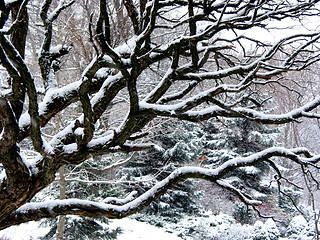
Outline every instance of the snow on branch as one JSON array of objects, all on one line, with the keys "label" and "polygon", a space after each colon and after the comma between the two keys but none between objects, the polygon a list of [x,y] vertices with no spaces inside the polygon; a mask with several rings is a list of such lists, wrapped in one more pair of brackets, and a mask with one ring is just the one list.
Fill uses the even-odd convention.
[{"label": "snow on branch", "polygon": [[[16,18],[12,24],[8,27],[3,27],[0,29],[0,33],[4,34],[9,35],[17,28],[21,21],[22,15],[25,8],[29,1],[28,0],[24,0],[21,4]],[[12,5],[17,3],[18,1],[19,0],[14,0],[12,1],[6,1],[6,5]],[[2,9],[1,11],[3,11]]]},{"label": "snow on branch", "polygon": [[[13,222],[16,224],[28,221],[44,218],[51,218],[60,215],[73,214],[90,217],[105,216],[109,218],[123,218],[136,212],[147,206],[151,202],[167,192],[167,190],[171,188],[178,183],[188,178],[198,178],[218,183],[221,186],[237,194],[245,203],[256,205],[261,203],[258,201],[249,199],[232,186],[226,183],[221,180],[224,176],[239,167],[250,166],[265,161],[269,161],[274,157],[284,157],[300,164],[306,164],[310,162],[314,163],[320,161],[320,155],[313,155],[303,148],[288,149],[279,147],[273,147],[251,155],[246,157],[240,157],[229,160],[218,167],[213,169],[209,169],[200,167],[181,167],[177,169],[164,179],[156,184],[150,189],[138,197],[133,199],[134,192],[122,201],[123,205],[101,203],[97,202],[76,199],[56,200],[39,203],[28,203],[22,206],[8,217],[6,223],[8,226]],[[302,158],[298,155],[303,153],[312,158]],[[106,202],[120,203],[114,199]],[[1,228],[6,227],[2,225]]]},{"label": "snow on branch", "polygon": [[127,153],[146,150],[151,148],[155,145],[151,143],[131,144],[124,144],[117,146],[112,146],[112,141],[115,135],[111,134],[104,137],[94,139],[89,142],[85,151],[79,151],[76,143],[69,144],[63,146],[62,151],[56,154],[57,159],[61,159],[61,161],[66,162],[73,164],[81,163],[82,162],[89,158],[90,155],[99,155],[111,153],[122,152]]},{"label": "snow on branch", "polygon": [[112,197],[108,197],[102,201],[104,202],[102,203],[117,205],[123,205],[133,200],[134,200],[135,196],[139,193],[136,191],[134,191],[129,194],[128,195],[128,196],[123,199],[116,198]]},{"label": "snow on branch", "polygon": [[122,159],[118,161],[107,166],[100,170],[101,172],[105,172],[104,173],[124,165],[131,161],[137,156],[137,152],[134,152],[130,157],[126,159]]},{"label": "snow on branch", "polygon": [[[72,103],[78,100],[79,96],[78,92],[81,85],[81,80],[78,80],[67,85],[63,87],[52,89],[46,92],[44,99],[39,104],[39,113],[40,123],[42,127],[53,117],[59,112],[64,109]],[[100,59],[94,58],[89,66],[86,70],[85,76],[92,79],[90,86],[89,93],[99,92],[92,100],[93,107],[96,111],[100,110],[102,105],[107,106],[105,98],[110,96],[107,91],[112,91],[114,95],[117,91],[113,88],[117,88],[121,80],[121,76],[114,76],[110,75],[110,71],[98,71],[104,67],[105,67],[106,62]],[[28,113],[24,113],[19,120],[20,136],[24,137],[28,134],[28,130],[30,127],[30,117]],[[60,134],[58,134],[59,138],[68,133],[64,130],[62,130]],[[120,83],[120,89],[123,84]]]},{"label": "snow on branch", "polygon": [[214,106],[208,107],[202,110],[191,110],[184,112],[178,112],[185,106],[183,102],[177,104],[171,105],[149,104],[144,102],[140,103],[141,109],[147,111],[151,111],[157,114],[162,116],[175,117],[182,119],[193,121],[199,121],[208,119],[212,117],[216,117],[239,118],[246,118],[259,123],[268,124],[282,124],[294,121],[300,118],[304,117],[308,117],[319,118],[319,114],[314,114],[309,112],[315,109],[320,105],[320,97],[319,97],[299,108],[284,114],[268,114],[255,110],[248,108],[241,107],[237,107],[230,109],[226,104],[226,107],[220,106]]},{"label": "snow on branch", "polygon": [[72,5],[75,1],[76,0],[72,0],[66,3],[63,1],[59,1],[59,2],[58,6],[54,9],[55,10],[51,12],[47,18],[48,21],[52,22],[57,19],[57,18],[62,11]]}]

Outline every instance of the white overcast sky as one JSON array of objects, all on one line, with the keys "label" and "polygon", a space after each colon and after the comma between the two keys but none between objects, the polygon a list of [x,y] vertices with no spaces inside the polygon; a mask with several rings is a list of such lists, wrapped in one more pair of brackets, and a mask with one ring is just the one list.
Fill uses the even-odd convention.
[{"label": "white overcast sky", "polygon": [[280,21],[272,20],[267,26],[268,30],[261,28],[256,27],[252,29],[242,32],[247,36],[249,36],[259,40],[265,41],[274,42],[280,39],[294,34],[310,32],[320,31],[320,16],[316,17],[309,17],[305,19],[300,22],[296,20],[289,19],[284,19]]}]

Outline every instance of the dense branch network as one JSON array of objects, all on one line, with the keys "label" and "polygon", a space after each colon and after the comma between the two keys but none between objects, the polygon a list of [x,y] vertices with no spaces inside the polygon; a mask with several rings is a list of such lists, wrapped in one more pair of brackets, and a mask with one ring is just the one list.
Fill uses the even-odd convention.
[{"label": "dense branch network", "polygon": [[[291,71],[303,71],[319,60],[318,43],[320,32],[308,32],[296,34],[280,39],[275,43],[267,43],[239,34],[244,30],[249,30],[254,27],[267,28],[268,21],[302,17],[317,14],[316,1],[301,1],[294,3],[279,1],[222,1],[164,0],[142,1],[138,4],[130,0],[123,1],[132,30],[132,37],[113,45],[112,38],[113,21],[107,6],[109,2],[101,0],[94,31],[91,14],[89,27],[90,37],[97,54],[83,71],[80,78],[62,87],[57,83],[57,65],[61,57],[67,57],[72,51],[71,44],[54,44],[54,23],[64,11],[74,5],[76,1],[59,1],[55,4],[50,0],[44,0],[40,7],[40,17],[43,27],[43,41],[37,57],[45,96],[39,100],[34,78],[20,49],[25,47],[11,40],[15,33],[14,29],[20,27],[28,17],[26,13],[28,1],[14,1],[6,2],[2,0],[0,4],[0,54],[1,64],[11,80],[7,89],[0,89],[0,158],[5,174],[1,181],[0,202],[0,228],[27,221],[67,214],[77,214],[85,216],[107,216],[111,218],[121,218],[138,211],[163,194],[175,184],[187,178],[200,178],[215,182],[221,187],[233,192],[244,202],[255,205],[257,201],[250,199],[235,188],[222,180],[224,175],[241,166],[247,166],[263,161],[272,161],[272,157],[282,156],[303,165],[318,162],[319,157],[308,154],[303,158],[298,155],[309,151],[298,149],[271,148],[246,158],[233,159],[215,169],[207,169],[190,167],[180,168],[142,195],[121,206],[77,200],[64,200],[47,203],[28,203],[34,195],[54,180],[55,173],[63,164],[80,164],[91,156],[119,152],[130,152],[150,149],[154,144],[137,142],[144,136],[145,127],[154,119],[160,116],[197,122],[214,117],[245,118],[263,124],[282,124],[295,121],[300,118],[320,118],[314,111],[320,104],[319,96],[304,105],[285,114],[268,114],[252,108],[259,103],[249,100],[254,89],[271,84],[281,84],[281,76]],[[55,117],[75,102],[80,102],[81,112],[69,124],[58,129],[50,139],[46,139],[42,131]],[[116,125],[111,127],[102,134],[96,132],[96,124],[123,93],[127,104]],[[19,143],[28,137],[32,140],[33,150],[39,154],[32,163],[26,162],[20,154]],[[147,74],[160,63],[167,67],[159,72],[156,79],[150,79]],[[248,43],[256,48],[254,56],[248,53]],[[9,20],[9,12],[18,9],[15,19]],[[27,94],[28,102],[24,94],[19,94],[21,86]],[[233,33],[232,37],[224,37],[228,31]],[[207,90],[201,91],[203,85]],[[23,106],[28,110],[23,112]]]}]

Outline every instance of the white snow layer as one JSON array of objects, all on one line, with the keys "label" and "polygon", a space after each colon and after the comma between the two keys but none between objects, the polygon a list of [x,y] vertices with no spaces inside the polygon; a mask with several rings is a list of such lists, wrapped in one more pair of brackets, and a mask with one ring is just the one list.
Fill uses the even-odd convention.
[{"label": "white snow layer", "polygon": [[113,228],[114,229],[118,227],[120,227],[123,229],[123,233],[118,236],[117,239],[120,240],[126,240],[130,239],[135,240],[151,240],[149,239],[156,240],[181,240],[181,238],[176,236],[173,234],[165,232],[165,229],[156,227],[146,223],[140,222],[136,220],[126,218],[124,219],[116,220],[112,220],[112,222],[110,222],[109,227]]},{"label": "white snow layer", "polygon": [[39,237],[43,236],[51,229],[49,228],[45,228],[41,227],[40,228],[38,223],[33,221],[28,223],[23,224],[16,226],[12,226],[3,230],[0,231],[0,239],[15,240],[24,240],[39,239]]},{"label": "white snow layer", "polygon": [[[120,226],[123,232],[116,238],[119,240],[126,240],[130,239],[135,240],[171,240],[182,240],[173,234],[165,232],[165,229],[156,227],[146,223],[139,222],[132,219],[127,218],[123,219],[115,220],[110,221],[109,228],[115,229]],[[22,224],[18,226],[13,226],[1,231],[0,232],[0,239],[17,240],[23,240],[38,239],[46,234],[51,228],[47,228],[39,227],[39,224],[36,222],[29,222],[31,223]]]}]

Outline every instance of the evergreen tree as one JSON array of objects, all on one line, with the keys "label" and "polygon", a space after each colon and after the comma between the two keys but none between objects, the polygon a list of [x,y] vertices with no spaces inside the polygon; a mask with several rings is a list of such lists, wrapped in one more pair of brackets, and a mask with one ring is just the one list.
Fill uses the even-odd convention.
[{"label": "evergreen tree", "polygon": [[[151,136],[152,140],[156,142],[158,146],[145,152],[139,154],[135,161],[131,162],[119,172],[119,177],[126,180],[139,182],[139,185],[132,186],[128,185],[128,191],[134,191],[143,192],[152,187],[153,183],[164,179],[171,172],[178,167],[183,165],[190,164],[196,157],[196,153],[198,150],[198,146],[194,145],[193,140],[198,138],[197,133],[192,131],[187,132],[180,128],[186,124],[177,122],[167,122],[157,131]],[[162,227],[162,220],[176,222],[187,214],[194,215],[199,214],[199,198],[201,198],[201,191],[196,189],[197,181],[189,179],[175,186],[175,190],[164,195],[155,201],[140,214],[137,217],[138,220],[145,221]]]},{"label": "evergreen tree", "polygon": [[[107,223],[105,218],[96,219],[92,219],[81,217],[75,216],[77,217],[66,217],[66,225],[63,239],[70,240],[85,240],[89,239],[102,240],[108,240],[117,239],[117,235],[121,234],[121,229],[119,228],[113,230],[106,227]],[[50,231],[43,237],[40,239],[45,240],[49,240],[56,239],[57,220],[52,221],[45,223],[51,227]]]},{"label": "evergreen tree", "polygon": [[[220,165],[227,160],[240,156],[246,156],[264,149],[276,145],[275,140],[277,133],[277,129],[271,129],[261,125],[242,119],[235,119],[222,122],[220,121],[209,121],[204,130],[205,131],[209,128],[219,128],[219,132],[215,134],[206,134],[203,153],[204,152],[205,157],[202,161],[202,164],[212,168]],[[265,197],[271,191],[261,182],[266,178],[269,169],[267,164],[261,163],[254,166],[239,168],[231,174],[227,175],[225,180],[241,189],[246,189],[247,193],[253,195],[258,199]]]},{"label": "evergreen tree", "polygon": [[[100,166],[105,166],[105,162],[110,162],[114,160],[107,156],[91,158],[87,161],[77,166],[71,165],[66,165],[65,182],[66,198],[75,198],[91,200],[102,201],[108,197],[121,195],[121,194],[114,185],[113,188],[107,180],[110,176],[110,172],[105,170]],[[108,223],[108,219],[104,217],[96,218],[88,218],[76,216],[67,216],[66,218],[63,236],[63,239],[73,240],[90,239],[109,240],[116,239],[118,234],[121,234],[121,228],[114,229],[110,229],[107,227]],[[56,181],[50,185],[43,195],[37,195],[34,200],[44,198],[55,199],[59,199],[59,190],[61,187],[59,181]],[[53,219],[42,220],[42,225],[51,227],[50,229],[43,239],[44,240],[58,239],[57,236],[58,218]]]},{"label": "evergreen tree", "polygon": [[[247,120],[239,119],[230,120],[222,122],[218,119],[212,119],[205,122],[201,125],[193,123],[181,121],[173,122],[171,121],[161,125],[161,128],[151,136],[153,142],[157,142],[158,146],[146,152],[139,154],[136,161],[130,163],[121,171],[120,176],[128,180],[135,181],[140,181],[139,186],[129,187],[130,190],[145,190],[151,187],[153,182],[161,180],[164,178],[177,167],[187,165],[205,165],[206,167],[213,168],[230,159],[239,156],[245,156],[261,150],[267,147],[274,146],[277,130],[265,127]],[[200,201],[202,194],[201,189],[197,189],[197,181],[189,180],[175,187],[179,190],[163,196],[149,207],[143,212],[152,215],[161,216],[163,220],[177,221],[185,214],[199,214]],[[239,187],[249,189],[248,193],[252,194],[259,199],[265,198],[270,191],[266,185],[262,183],[268,171],[268,166],[265,164],[258,164],[254,166],[241,168],[237,170],[231,175],[226,176],[226,181]],[[145,221],[147,217],[149,222],[162,225],[159,221],[142,215],[138,218]]]}]

